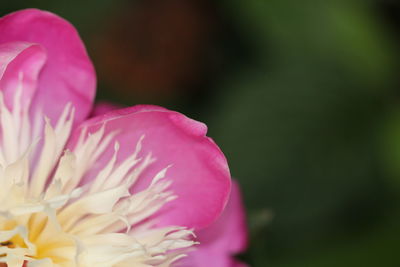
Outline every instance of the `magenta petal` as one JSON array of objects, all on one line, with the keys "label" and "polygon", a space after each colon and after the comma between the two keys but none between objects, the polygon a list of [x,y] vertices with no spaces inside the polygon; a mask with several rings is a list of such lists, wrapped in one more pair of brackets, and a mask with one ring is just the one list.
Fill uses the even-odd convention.
[{"label": "magenta petal", "polygon": [[36,44],[20,42],[11,42],[0,44],[0,58],[2,59],[0,63],[0,87],[4,96],[5,102],[9,108],[12,108],[15,95],[16,97],[16,90],[21,89],[21,107],[28,107],[35,92],[39,73],[46,59],[46,54],[42,47]]},{"label": "magenta petal", "polygon": [[200,244],[195,251],[189,253],[188,257],[183,259],[181,264],[182,266],[201,267],[242,267],[246,265],[234,259],[233,256],[245,250],[247,246],[248,235],[246,226],[245,213],[238,184],[235,181],[232,185],[231,195],[227,205],[220,218],[213,224],[206,228],[196,232]]},{"label": "magenta petal", "polygon": [[[171,188],[178,198],[166,204],[157,218],[161,225],[179,225],[197,228],[202,228],[213,222],[222,211],[226,203],[230,189],[230,175],[225,157],[220,150],[210,138],[206,137],[206,126],[199,122],[192,120],[177,112],[170,111],[160,107],[152,106],[136,106],[134,107],[112,111],[102,116],[96,117],[82,124],[72,138],[70,146],[72,149],[81,130],[87,127],[89,133],[98,129],[104,124],[106,133],[113,131],[119,131],[116,139],[120,142],[119,160],[125,158],[134,151],[136,144],[141,136],[145,135],[142,145],[142,158],[151,152],[157,160],[142,175],[138,184],[134,188],[136,192],[149,184],[154,175],[169,165],[173,164],[166,174],[173,180]],[[113,145],[110,146],[106,154],[97,164],[103,165],[104,161],[110,158],[113,151]]]},{"label": "magenta petal", "polygon": [[81,121],[87,116],[90,111],[95,92],[95,74],[93,66],[87,54],[83,44],[75,28],[69,23],[63,19],[51,13],[35,9],[26,9],[9,14],[0,19],[0,44],[12,42],[22,42],[35,43],[41,45],[45,50],[47,54],[47,60],[39,76],[37,91],[33,100],[33,112],[39,110],[43,110],[46,115],[52,119],[56,120],[68,102],[72,102],[76,109],[76,121]]}]

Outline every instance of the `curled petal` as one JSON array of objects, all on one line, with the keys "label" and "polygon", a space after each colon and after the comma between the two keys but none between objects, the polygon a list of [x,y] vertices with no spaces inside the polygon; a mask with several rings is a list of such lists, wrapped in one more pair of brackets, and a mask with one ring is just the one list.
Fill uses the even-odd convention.
[{"label": "curled petal", "polygon": [[[100,116],[91,119],[83,123],[74,134],[69,145],[73,150],[82,132],[93,133],[104,127],[105,134],[117,131],[115,138],[119,143],[119,151],[118,158],[120,162],[133,152],[137,143],[144,136],[139,156],[143,159],[150,154],[156,159],[141,174],[138,181],[131,190],[134,193],[147,187],[155,175],[168,166],[167,178],[172,180],[171,189],[177,198],[167,203],[162,209],[157,216],[160,225],[177,225],[191,227],[198,229],[205,227],[214,221],[224,208],[230,191],[230,176],[228,166],[225,157],[213,141],[206,136],[207,127],[203,124],[190,119],[179,113],[155,106],[137,106],[130,108],[115,110]],[[114,150],[111,144],[106,150],[103,155],[96,163],[102,167],[112,156]],[[95,166],[87,176],[94,177],[93,172],[97,172]]]},{"label": "curled petal", "polygon": [[242,252],[246,249],[248,241],[248,236],[245,217],[245,213],[238,184],[235,181],[232,185],[231,195],[227,205],[220,218],[214,223],[208,227],[197,232],[197,236],[200,243],[196,250],[190,253],[189,256],[183,259],[181,264],[182,266],[201,267],[245,267],[246,265],[234,259],[234,255]]},{"label": "curled petal", "polygon": [[15,42],[35,43],[43,47],[47,55],[47,60],[40,73],[38,79],[38,87],[32,103],[33,112],[42,111],[55,122],[62,112],[66,104],[70,102],[75,106],[76,110],[75,116],[77,121],[81,121],[87,116],[90,111],[95,92],[95,74],[93,66],[87,54],[83,44],[77,32],[73,26],[65,20],[51,13],[35,9],[26,9],[9,14],[0,19],[0,44]]},{"label": "curled petal", "polygon": [[[5,100],[5,102],[9,108],[13,108],[15,98],[16,94],[21,93],[21,98],[20,103],[22,107],[28,107],[35,92],[37,85],[38,75],[44,64],[46,59],[46,54],[44,50],[40,45],[23,42],[11,42],[0,44],[0,56],[1,60],[0,65],[0,87],[3,93]],[[17,92],[20,88],[21,92]]]}]

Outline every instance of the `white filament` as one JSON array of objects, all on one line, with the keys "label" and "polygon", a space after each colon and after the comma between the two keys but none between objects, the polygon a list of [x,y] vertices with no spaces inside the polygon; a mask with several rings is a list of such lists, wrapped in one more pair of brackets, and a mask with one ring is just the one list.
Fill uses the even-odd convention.
[{"label": "white filament", "polygon": [[[93,267],[130,266],[145,267],[156,266],[165,267],[170,266],[178,259],[184,256],[184,249],[193,246],[192,231],[178,226],[172,227],[154,228],[150,219],[166,202],[173,200],[175,196],[168,189],[171,183],[166,177],[168,166],[157,174],[147,188],[140,192],[132,194],[128,191],[136,182],[141,173],[156,159],[150,154],[142,158],[138,156],[141,149],[144,136],[137,142],[136,148],[122,163],[117,163],[119,144],[112,141],[117,133],[105,134],[104,127],[89,135],[83,130],[75,150],[69,151],[64,148],[72,129],[74,110],[70,104],[66,106],[55,127],[43,116],[38,115],[31,120],[29,116],[28,107],[21,106],[22,85],[16,92],[12,110],[8,108],[0,92],[0,264],[5,263],[9,267],[19,267],[26,263],[28,267],[43,266],[72,266]],[[83,179],[110,144],[114,146],[114,154],[95,176],[82,186]]]}]

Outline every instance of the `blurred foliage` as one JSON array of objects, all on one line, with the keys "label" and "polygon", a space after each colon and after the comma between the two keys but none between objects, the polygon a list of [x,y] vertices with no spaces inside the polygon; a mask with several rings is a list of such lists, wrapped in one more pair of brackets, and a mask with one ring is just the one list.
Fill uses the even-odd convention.
[{"label": "blurred foliage", "polygon": [[[145,102],[164,105],[207,123],[209,127],[209,135],[217,141],[229,160],[232,174],[242,185],[249,216],[251,232],[251,245],[248,252],[241,257],[254,266],[300,267],[305,266],[398,266],[396,249],[400,228],[400,110],[398,106],[399,27],[400,6],[396,1],[322,0],[287,0],[207,1],[208,7],[193,0],[202,12],[210,12],[213,20],[204,42],[204,51],[196,50],[197,75],[189,78],[177,75],[176,91],[147,93],[129,80],[129,89],[119,90],[106,82],[107,70],[99,78],[99,99],[111,100],[128,105]],[[102,0],[76,1],[39,1],[29,1],[29,6],[47,9],[62,15],[78,27],[96,64],[102,61],[101,55],[95,53],[97,37],[106,34],[110,20],[127,7],[140,10],[140,2]],[[27,2],[3,4],[2,13],[25,7]],[[159,25],[171,25],[179,30],[179,23],[172,23],[170,18],[162,18]],[[161,45],[155,45],[163,51],[151,52],[155,55],[180,52],[167,50]],[[150,34],[156,41],[159,32],[155,31]],[[160,1],[151,0],[151,4],[158,5]],[[187,68],[178,64],[175,68]]]},{"label": "blurred foliage", "polygon": [[[374,266],[383,258],[394,266],[396,261],[395,254],[387,255],[394,241],[390,234],[379,236],[382,248],[374,253],[369,253],[372,248],[377,249],[374,236],[357,240],[382,223],[382,217],[391,211],[394,195],[383,176],[378,153],[377,140],[381,132],[382,121],[385,117],[397,80],[393,45],[370,5],[357,1],[238,1],[228,9],[229,15],[235,18],[239,28],[251,43],[253,50],[257,51],[254,64],[240,68],[222,84],[228,88],[221,91],[220,106],[209,127],[229,157],[234,176],[239,178],[245,188],[248,206],[252,209],[260,209],[264,206],[270,207],[276,217],[262,233],[254,236],[249,258],[258,266],[319,266]],[[379,256],[375,255],[379,251],[383,253]]]}]

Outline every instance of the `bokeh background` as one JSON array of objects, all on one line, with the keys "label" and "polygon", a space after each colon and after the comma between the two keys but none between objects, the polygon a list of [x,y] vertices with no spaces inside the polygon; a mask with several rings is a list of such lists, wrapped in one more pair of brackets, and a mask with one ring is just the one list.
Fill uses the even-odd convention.
[{"label": "bokeh background", "polygon": [[400,2],[393,0],[241,0],[151,0],[135,1],[113,0],[71,0],[67,1],[35,0],[29,1],[3,1],[0,7],[1,15],[21,8],[32,7],[50,10],[70,20],[79,30],[98,71],[98,100],[112,101],[125,105],[145,103],[162,105],[204,122],[209,126],[209,135],[215,139],[227,156],[232,174],[241,184],[247,209],[250,232],[250,246],[248,251],[239,257],[253,266],[292,267],[335,266],[400,266],[399,252],[400,222],[400,82],[399,74],[400,30]]}]

